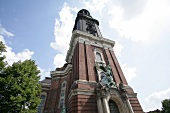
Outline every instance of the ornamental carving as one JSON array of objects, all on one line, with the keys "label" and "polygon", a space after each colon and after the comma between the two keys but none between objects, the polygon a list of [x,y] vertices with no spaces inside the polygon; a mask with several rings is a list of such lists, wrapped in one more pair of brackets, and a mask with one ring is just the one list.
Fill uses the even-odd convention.
[{"label": "ornamental carving", "polygon": [[117,86],[115,82],[114,83],[113,79],[112,75],[113,77],[110,65],[105,65],[107,66],[100,66],[100,69],[103,71],[100,73],[101,79],[99,83],[101,86],[110,88],[111,87],[117,88]]}]

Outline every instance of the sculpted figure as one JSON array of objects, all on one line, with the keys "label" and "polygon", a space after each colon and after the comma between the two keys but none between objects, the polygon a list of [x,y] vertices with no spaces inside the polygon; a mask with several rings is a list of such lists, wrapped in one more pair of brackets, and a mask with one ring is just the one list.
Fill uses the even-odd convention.
[{"label": "sculpted figure", "polygon": [[119,89],[124,92],[126,91],[122,81],[121,81],[119,85]]},{"label": "sculpted figure", "polygon": [[100,66],[100,69],[104,70],[103,71],[101,74],[101,81],[100,81],[102,84],[107,86],[108,87],[116,86],[115,82],[113,80],[112,75],[111,71],[112,73],[110,65],[106,65],[108,66]]}]

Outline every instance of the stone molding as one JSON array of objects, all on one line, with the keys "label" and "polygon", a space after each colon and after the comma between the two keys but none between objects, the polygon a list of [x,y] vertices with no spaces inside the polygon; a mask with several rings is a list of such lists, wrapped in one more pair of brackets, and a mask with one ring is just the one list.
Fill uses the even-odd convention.
[{"label": "stone molding", "polygon": [[66,59],[65,59],[67,63],[71,62],[71,59],[73,55],[74,49],[77,43],[83,43],[96,46],[99,47],[103,47],[110,50],[113,50],[114,44],[115,46],[115,41],[110,40],[105,38],[93,36],[93,35],[88,33],[77,30],[73,31],[71,39],[69,46],[70,46],[68,51],[67,52]]},{"label": "stone molding", "polygon": [[134,94],[127,94],[128,98],[136,98],[137,97],[137,93],[132,93]]},{"label": "stone molding", "polygon": [[[100,63],[105,64],[105,60],[104,59],[103,54],[98,48],[94,48],[93,53],[94,51],[95,58],[95,62],[96,64]],[[99,53],[101,56],[102,61],[100,62],[97,61],[96,56],[97,58],[96,53]]]},{"label": "stone molding", "polygon": [[[60,77],[58,77],[56,76],[67,75],[72,69],[72,64],[68,64],[66,68],[62,71],[51,71],[50,73],[51,77],[60,78],[63,78],[67,76]],[[54,78],[52,78],[52,79],[53,79]]]},{"label": "stone molding", "polygon": [[72,90],[73,87],[77,84],[87,84],[96,86],[97,84],[97,82],[96,81],[92,81],[80,80],[76,80],[76,82],[75,80],[71,86],[70,90]]},{"label": "stone molding", "polygon": [[47,84],[48,83],[39,83],[44,86],[49,86],[50,88],[51,83]]},{"label": "stone molding", "polygon": [[72,96],[77,95],[95,95],[95,94],[94,90],[90,90],[78,89],[79,88],[71,90],[68,96],[69,101],[70,100]]},{"label": "stone molding", "polygon": [[[129,110],[131,106],[129,106],[128,99],[129,98],[123,98],[121,93],[123,92],[119,91],[119,89],[113,88],[108,88],[102,89],[98,88],[100,89],[96,89],[97,99],[102,99],[106,98],[107,102],[103,103],[105,102],[102,103],[105,104],[107,105],[106,106],[107,107],[102,110],[106,112],[106,109],[108,106],[109,108],[108,104],[106,103],[110,103],[109,102],[109,100],[113,100],[117,105],[120,111],[120,113],[133,113],[133,111]],[[107,112],[107,113],[111,113],[109,112]]]},{"label": "stone molding", "polygon": [[50,90],[50,88],[40,88],[43,90]]},{"label": "stone molding", "polygon": [[68,96],[69,98],[69,99],[74,95],[82,94],[87,95],[94,95],[94,90],[90,90],[78,89],[79,88],[75,89],[72,89],[72,87],[73,87],[77,84],[87,84],[96,86],[97,84],[97,82],[93,81],[79,80],[75,80],[77,81],[74,81],[71,87],[69,92],[70,92]]},{"label": "stone molding", "polygon": [[49,84],[44,83],[40,83],[42,87],[41,89],[44,90],[50,90],[51,83]]},{"label": "stone molding", "polygon": [[88,84],[97,85],[97,82],[95,81],[91,81],[81,80],[77,80],[73,82],[84,84]]}]

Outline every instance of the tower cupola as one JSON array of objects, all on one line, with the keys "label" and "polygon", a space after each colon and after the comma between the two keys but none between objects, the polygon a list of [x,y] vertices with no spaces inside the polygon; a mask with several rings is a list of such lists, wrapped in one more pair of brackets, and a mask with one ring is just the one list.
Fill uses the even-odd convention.
[{"label": "tower cupola", "polygon": [[83,9],[79,11],[76,18],[75,23],[73,30],[73,31],[75,30],[79,30],[93,35],[98,37],[102,37],[101,33],[99,29],[99,21],[95,19],[93,19],[88,10],[84,9]]}]

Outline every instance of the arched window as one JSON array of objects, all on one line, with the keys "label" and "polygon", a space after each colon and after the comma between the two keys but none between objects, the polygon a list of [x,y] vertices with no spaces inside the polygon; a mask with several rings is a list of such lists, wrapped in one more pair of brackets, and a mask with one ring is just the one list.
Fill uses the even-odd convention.
[{"label": "arched window", "polygon": [[98,52],[96,52],[96,61],[98,62],[102,62],[102,57],[100,53]]},{"label": "arched window", "polygon": [[120,113],[117,105],[113,100],[109,100],[109,103],[110,113]]},{"label": "arched window", "polygon": [[94,50],[95,60],[96,64],[105,64],[104,58],[101,50],[97,48],[94,48]]},{"label": "arched window", "polygon": [[65,109],[65,97],[66,85],[66,81],[64,81],[61,85],[60,99],[59,106],[57,106],[61,109]]},{"label": "arched window", "polygon": [[43,113],[43,111],[46,99],[46,93],[43,92],[40,96],[41,101],[38,107],[37,113]]}]

